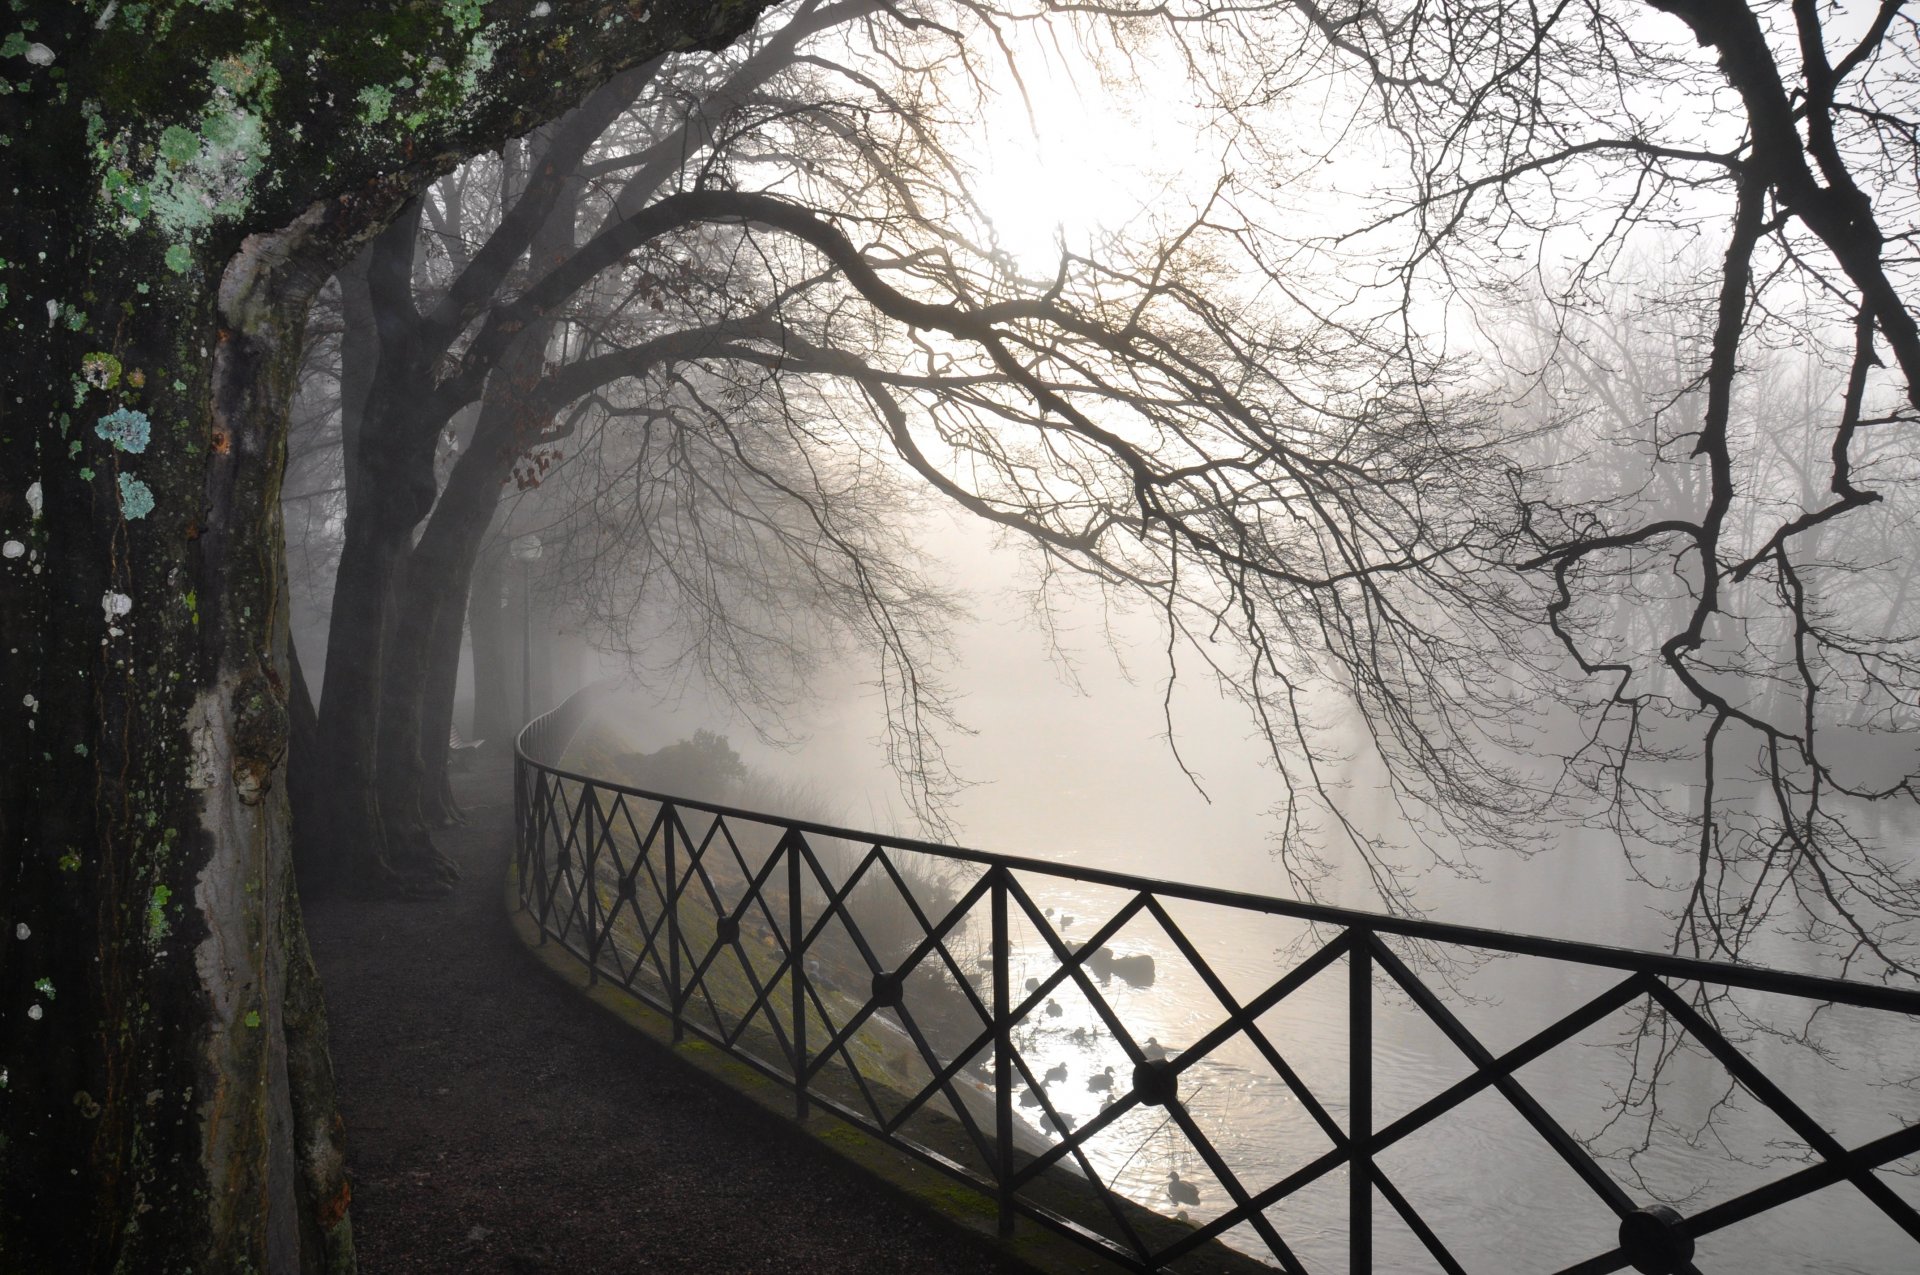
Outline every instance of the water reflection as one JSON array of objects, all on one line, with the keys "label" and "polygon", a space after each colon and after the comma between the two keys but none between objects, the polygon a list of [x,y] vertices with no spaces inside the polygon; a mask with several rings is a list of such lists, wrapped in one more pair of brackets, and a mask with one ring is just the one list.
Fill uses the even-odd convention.
[{"label": "water reflection", "polygon": [[[1670,1202],[1692,1214],[1784,1174],[1809,1158],[1777,1119],[1743,1094],[1705,1052],[1669,1041],[1655,1104],[1642,1090],[1653,1054],[1641,1012],[1621,1010],[1517,1073],[1552,1118],[1590,1146],[1633,1200]],[[1503,1097],[1487,1091],[1396,1145],[1379,1159],[1384,1172],[1470,1270],[1554,1270],[1612,1246],[1616,1216]],[[1258,1019],[1258,1027],[1323,1112],[1316,1116],[1248,1036],[1235,1036],[1183,1072],[1179,1092],[1194,1125],[1250,1192],[1286,1177],[1334,1146],[1322,1123],[1348,1124],[1346,970],[1336,962]],[[1920,1032],[1883,1014],[1827,1008],[1820,1051],[1772,1035],[1748,1039],[1742,1050],[1849,1146],[1920,1119],[1920,1096],[1896,1083],[1920,1056]],[[1703,1239],[1701,1261],[1767,1271],[1910,1270],[1914,1243],[1848,1185]],[[1071,980],[1058,986],[1014,1034],[1015,1046],[1059,1118],[1038,1118],[1039,1095],[1025,1087],[1020,1101],[1032,1134],[1055,1140],[1106,1110],[1130,1085],[1133,1059]],[[1083,1145],[1094,1171],[1134,1201],[1204,1222],[1231,1210],[1236,1200],[1196,1142],[1163,1107],[1135,1107]],[[1454,973],[1456,1013],[1493,1053],[1502,1051],[1620,979],[1618,973],[1529,958],[1506,958]],[[1098,988],[1147,1056],[1177,1056],[1228,1017],[1200,972],[1156,926],[1133,924],[1122,931],[1128,952],[1154,959],[1151,987],[1108,978]],[[1409,1000],[1376,985],[1373,1126],[1384,1127],[1471,1073],[1474,1067]],[[1298,958],[1287,923],[1222,907],[1176,903],[1169,908],[1211,972],[1237,1001],[1252,997]],[[1347,1256],[1345,1173],[1337,1171],[1268,1214],[1309,1270],[1343,1268]],[[1429,1270],[1433,1260],[1395,1215],[1378,1214],[1377,1269]],[[1118,904],[1111,891],[1022,880],[1061,911],[1099,919]],[[1791,1022],[1791,998],[1741,994],[1724,1004],[1724,1022]],[[1042,988],[1060,967],[1038,939],[1015,947],[1015,984]],[[1899,1194],[1920,1202],[1914,1178],[1886,1175]],[[1265,1251],[1249,1226],[1227,1233],[1250,1251]]]}]

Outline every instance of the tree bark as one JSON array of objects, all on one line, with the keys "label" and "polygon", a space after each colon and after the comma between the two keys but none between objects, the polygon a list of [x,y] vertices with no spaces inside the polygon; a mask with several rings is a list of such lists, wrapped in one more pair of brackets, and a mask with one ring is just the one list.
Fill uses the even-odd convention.
[{"label": "tree bark", "polygon": [[528,422],[520,389],[540,378],[550,324],[535,324],[511,349],[490,381],[471,443],[455,463],[407,565],[408,586],[396,600],[397,618],[382,699],[381,801],[389,829],[405,829],[405,835],[423,835],[431,822],[431,796],[445,771],[446,731],[450,721],[461,619],[466,609],[474,565],[498,507],[499,491],[536,422]]},{"label": "tree bark", "polygon": [[[350,1270],[352,1235],[344,1209],[322,1206],[345,1192],[324,1056],[324,1017],[310,982],[292,883],[285,762],[289,722],[285,589],[277,495],[301,314],[330,267],[328,244],[354,233],[354,220],[323,204],[283,231],[244,240],[215,288],[181,288],[145,311],[108,311],[40,347],[50,366],[102,367],[87,345],[109,343],[119,373],[87,380],[73,457],[91,464],[55,464],[39,428],[1,429],[5,473],[37,476],[35,489],[9,483],[1,516],[35,547],[1,578],[9,645],[27,657],[0,667],[11,701],[34,703],[23,738],[9,738],[0,818],[5,854],[0,902],[9,949],[0,964],[4,1186],[0,1188],[0,1270]],[[110,269],[96,257],[91,279],[102,296],[136,296],[137,258]],[[181,332],[202,333],[209,356],[196,368],[173,362]],[[141,393],[166,366],[172,390]],[[182,417],[193,424],[178,433],[157,423]],[[41,389],[41,420],[59,418]],[[289,991],[305,1006],[288,1020]]]},{"label": "tree bark", "polygon": [[318,860],[318,852],[313,843],[323,807],[324,795],[319,782],[318,718],[295,643],[290,636],[287,645],[290,684],[287,789],[290,809],[292,854],[296,873],[306,874]]}]

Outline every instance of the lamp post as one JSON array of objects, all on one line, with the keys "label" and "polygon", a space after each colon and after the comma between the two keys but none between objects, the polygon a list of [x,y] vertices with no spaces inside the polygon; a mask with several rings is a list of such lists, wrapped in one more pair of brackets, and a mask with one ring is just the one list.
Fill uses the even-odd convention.
[{"label": "lamp post", "polygon": [[522,564],[523,649],[522,670],[522,726],[531,720],[531,646],[532,632],[530,575],[532,563],[542,557],[543,544],[537,535],[530,533],[514,539],[511,544],[511,555]]}]

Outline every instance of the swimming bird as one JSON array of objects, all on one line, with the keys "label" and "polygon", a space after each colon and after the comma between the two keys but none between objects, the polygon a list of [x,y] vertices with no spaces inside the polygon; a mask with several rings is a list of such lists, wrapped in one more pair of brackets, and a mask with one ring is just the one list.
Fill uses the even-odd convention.
[{"label": "swimming bird", "polygon": [[1066,1065],[1062,1062],[1048,1069],[1044,1076],[1046,1084],[1056,1084],[1064,1082],[1068,1074]]},{"label": "swimming bird", "polygon": [[1094,1092],[1108,1091],[1112,1088],[1114,1067],[1107,1065],[1102,1072],[1091,1075],[1086,1082],[1088,1090]]},{"label": "swimming bird", "polygon": [[1040,981],[1037,977],[1029,977],[1026,981],[1024,986],[1026,991],[1031,992],[1038,989]]},{"label": "swimming bird", "polygon": [[1168,1053],[1167,1049],[1159,1044],[1156,1037],[1150,1035],[1142,1049],[1143,1056],[1149,1060],[1159,1061],[1167,1058]]},{"label": "swimming bird", "polygon": [[1063,1016],[1064,1012],[1063,1008],[1055,1000],[1049,999],[1046,1003],[1045,1008],[1045,1012],[1048,1017],[1058,1017]]},{"label": "swimming bird", "polygon": [[1021,1092],[1019,1100],[1021,1107],[1034,1107],[1040,1104],[1039,1094],[1031,1087]]},{"label": "swimming bird", "polygon": [[1168,1196],[1177,1205],[1197,1205],[1199,1201],[1199,1192],[1194,1184],[1182,1180],[1177,1171],[1171,1171],[1167,1187]]}]

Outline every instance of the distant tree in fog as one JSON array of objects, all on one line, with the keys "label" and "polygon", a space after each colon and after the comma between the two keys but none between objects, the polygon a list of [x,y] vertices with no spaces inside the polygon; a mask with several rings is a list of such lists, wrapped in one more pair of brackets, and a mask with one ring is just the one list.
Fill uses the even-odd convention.
[{"label": "distant tree in fog", "polygon": [[[596,274],[695,218],[671,206],[630,218],[649,199],[693,178],[711,141],[711,114],[791,59],[795,45],[823,27],[873,12],[873,6],[805,4],[760,43],[726,55],[652,63],[604,87],[574,112],[489,168],[494,183],[457,173],[415,204],[342,273],[338,385],[342,441],[339,566],[332,594],[324,688],[310,764],[334,795],[299,839],[320,872],[378,890],[446,877],[449,868],[431,845],[428,828],[454,815],[444,785],[446,734],[469,581],[503,484],[565,442],[537,410],[550,360],[620,315],[688,282],[676,268],[594,284]],[[699,347],[698,330],[645,352],[672,361]],[[479,407],[463,451],[448,456],[455,416]],[[648,325],[629,313],[621,331],[656,336],[685,315]],[[581,167],[594,146],[622,149],[617,162]],[[575,241],[582,218],[606,223],[583,245]],[[877,615],[887,612],[888,599],[869,594]],[[588,204],[589,188],[613,198]],[[632,361],[608,376],[633,374]]]},{"label": "distant tree in fog", "polygon": [[[585,545],[587,610],[634,612],[623,578],[667,585],[650,605],[688,609],[695,657],[733,674],[765,673],[765,652],[802,631],[759,632],[751,592],[783,578],[805,584],[814,614],[871,634],[894,709],[895,759],[933,818],[944,780],[936,733],[946,714],[921,654],[939,633],[921,617],[934,596],[897,562],[874,496],[904,475],[1034,544],[1053,567],[1153,601],[1193,650],[1256,708],[1289,788],[1286,840],[1305,864],[1316,819],[1331,814],[1397,904],[1405,889],[1336,800],[1310,697],[1327,680],[1355,694],[1397,780],[1461,836],[1499,838],[1512,789],[1486,749],[1434,747],[1437,736],[1482,725],[1471,672],[1512,623],[1500,585],[1477,565],[1497,555],[1506,478],[1481,406],[1465,394],[1430,395],[1447,370],[1431,359],[1382,370],[1369,343],[1342,329],[1301,327],[1277,301],[1239,292],[1236,257],[1203,203],[1173,228],[1109,239],[1093,254],[1063,251],[1049,278],[1029,278],[992,240],[931,120],[980,86],[971,62],[994,15],[955,6],[954,26],[902,24],[857,4],[868,60],[792,52],[799,35],[843,10],[805,3],[729,57],[646,69],[535,139],[470,244],[452,210],[482,207],[471,182],[430,194],[343,276],[346,519],[319,727],[326,776],[343,791],[326,844],[358,856],[363,880],[435,874],[426,754],[445,734],[426,720],[448,709],[459,607],[504,478],[543,493],[521,504],[562,531],[555,548]],[[586,438],[616,437],[626,450],[653,463],[632,507],[668,515],[644,525],[597,495],[591,517],[548,507],[549,465]],[[479,416],[442,482],[433,458],[453,414],[478,400]],[[605,570],[616,558],[588,535],[625,521],[637,575]],[[567,462],[560,471],[585,494],[610,476]],[[714,539],[700,512],[722,512],[736,538]],[[1240,636],[1239,655],[1215,650],[1210,631]],[[738,547],[730,594],[711,587]]]}]

